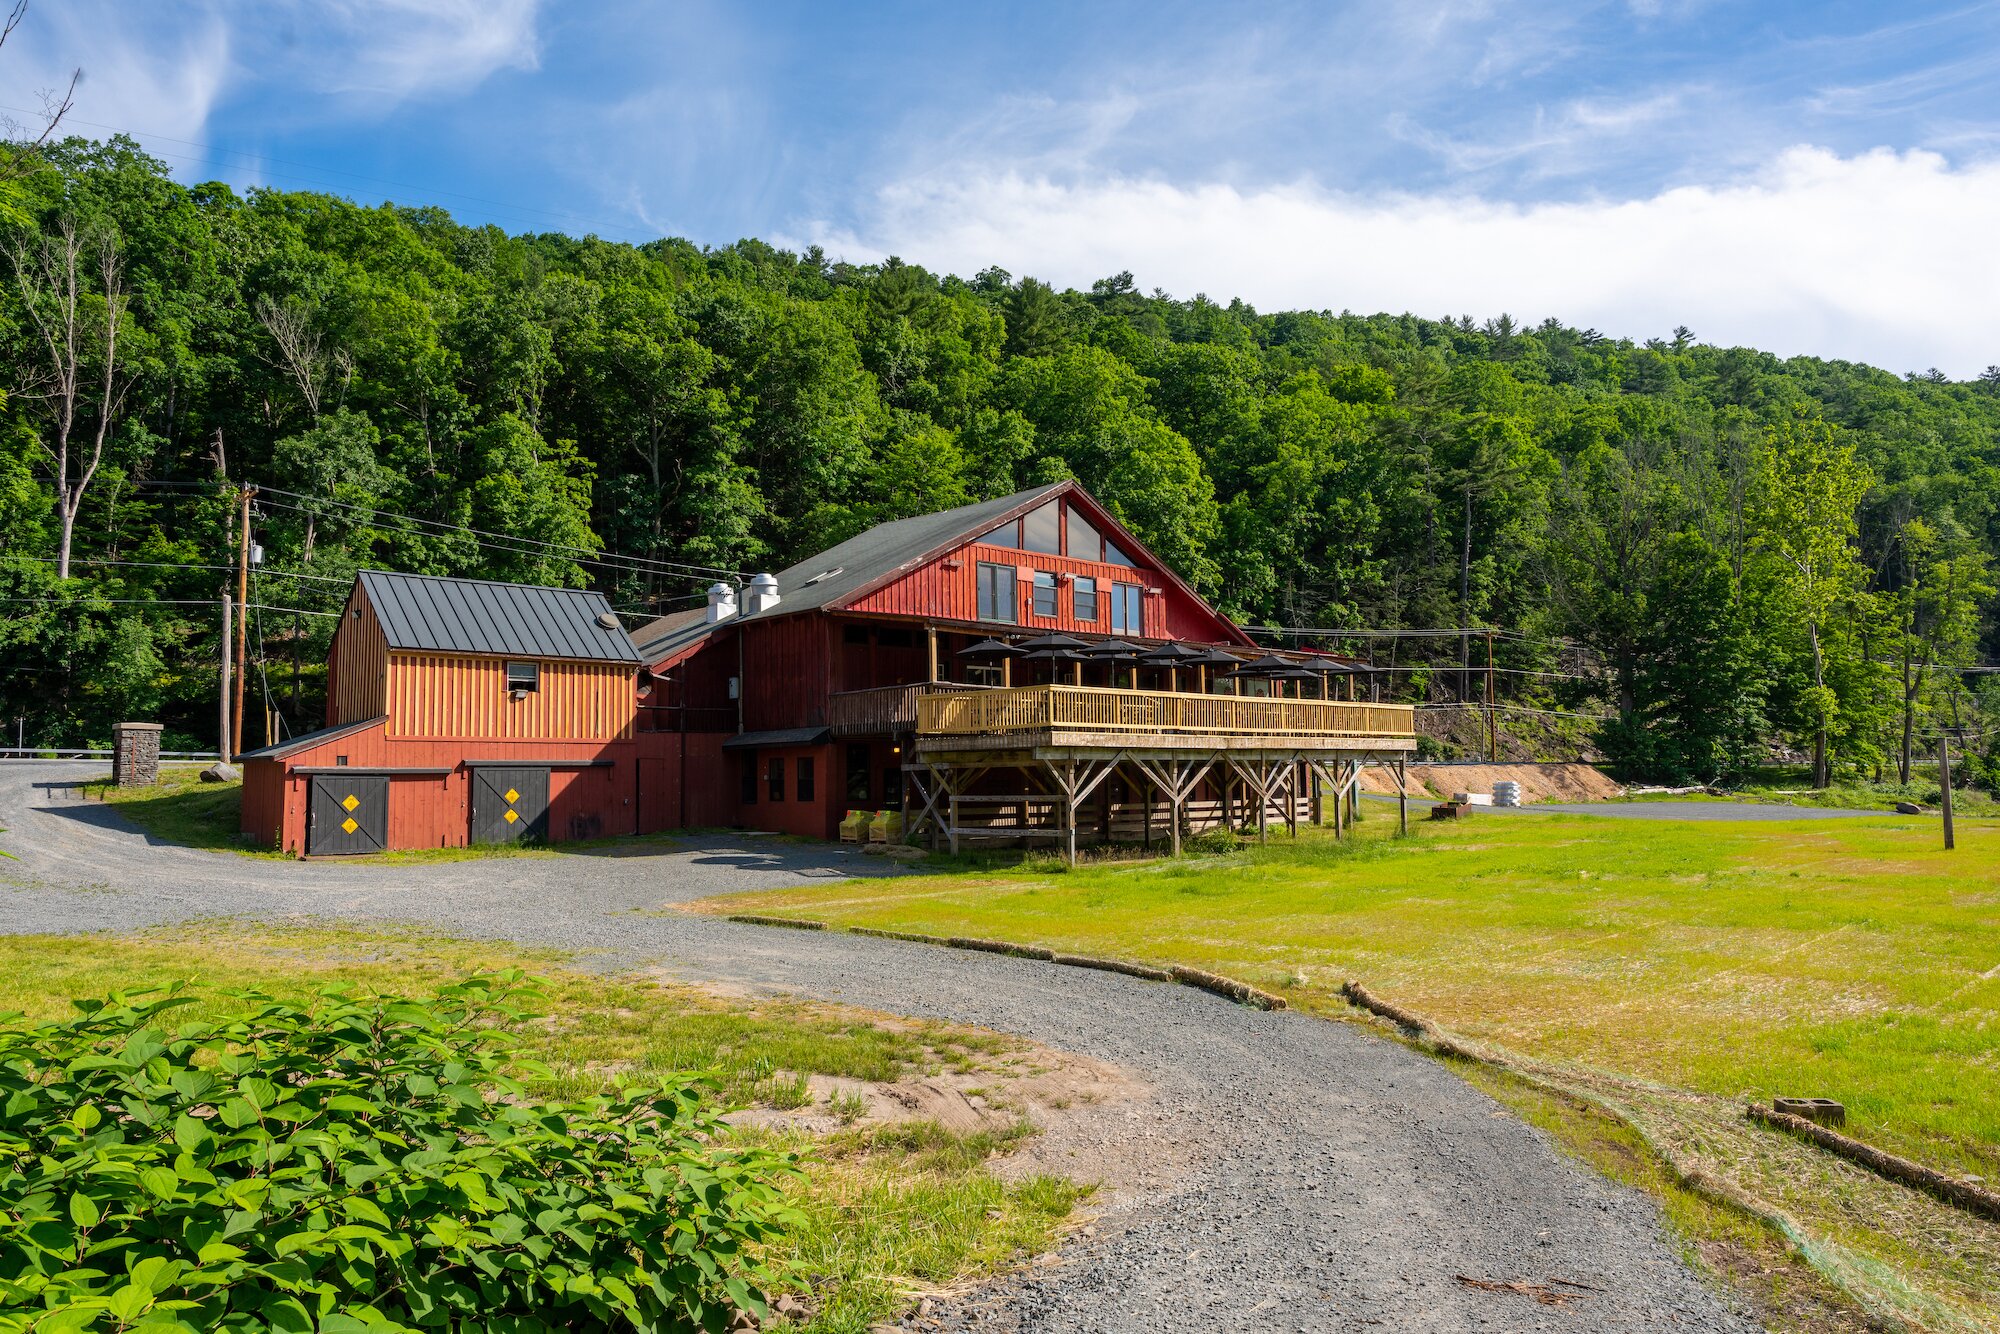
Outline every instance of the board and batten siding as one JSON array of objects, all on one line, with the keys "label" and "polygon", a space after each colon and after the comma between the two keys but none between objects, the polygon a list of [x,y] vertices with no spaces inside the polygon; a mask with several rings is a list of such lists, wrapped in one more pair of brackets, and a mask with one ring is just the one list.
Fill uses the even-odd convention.
[{"label": "board and batten siding", "polygon": [[626,664],[538,659],[539,688],[515,700],[507,690],[503,657],[399,652],[390,655],[387,734],[394,739],[585,741],[631,740],[636,708],[633,668]]},{"label": "board and batten siding", "polygon": [[344,611],[341,624],[334,637],[329,658],[329,683],[326,721],[328,726],[340,726],[381,716],[387,712],[388,682],[388,651],[386,637],[379,620],[362,589],[357,584]]}]

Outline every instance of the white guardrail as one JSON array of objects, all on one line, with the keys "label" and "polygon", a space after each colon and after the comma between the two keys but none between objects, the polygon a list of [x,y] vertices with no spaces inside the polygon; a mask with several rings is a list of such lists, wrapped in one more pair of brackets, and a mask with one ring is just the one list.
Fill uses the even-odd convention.
[{"label": "white guardrail", "polygon": [[[113,759],[114,751],[77,748],[47,747],[0,747],[0,760],[52,760]],[[219,758],[218,752],[173,752],[161,751],[157,757],[162,760],[190,761],[215,760]]]}]

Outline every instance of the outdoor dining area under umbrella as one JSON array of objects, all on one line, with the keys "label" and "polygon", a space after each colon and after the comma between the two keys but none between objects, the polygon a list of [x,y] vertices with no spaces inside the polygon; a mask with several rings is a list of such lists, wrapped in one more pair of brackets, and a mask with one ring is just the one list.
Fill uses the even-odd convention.
[{"label": "outdoor dining area under umbrella", "polygon": [[1058,632],[1021,641],[1019,646],[1026,660],[1050,662],[1051,680],[1055,679],[1057,663],[1072,665],[1074,681],[1080,684],[1082,663],[1090,660],[1090,642]]},{"label": "outdoor dining area under umbrella", "polygon": [[1023,656],[1026,650],[999,639],[989,638],[977,642],[959,650],[957,656],[975,661],[994,661]]},{"label": "outdoor dining area under umbrella", "polygon": [[1169,689],[1178,691],[1178,673],[1180,668],[1203,656],[1202,651],[1176,641],[1170,641],[1140,653],[1138,660],[1141,664],[1166,668],[1169,673]]}]

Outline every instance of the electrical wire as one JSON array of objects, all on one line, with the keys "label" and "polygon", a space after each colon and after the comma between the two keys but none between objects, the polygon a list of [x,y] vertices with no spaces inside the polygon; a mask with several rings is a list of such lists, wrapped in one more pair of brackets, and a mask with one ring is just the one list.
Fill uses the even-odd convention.
[{"label": "electrical wire", "polygon": [[[259,486],[259,503],[300,513],[310,513],[308,506],[325,506],[378,517],[448,533],[473,535],[475,546],[508,554],[528,554],[531,550],[557,551],[579,564],[596,565],[633,573],[704,579],[718,577],[740,581],[748,579],[744,572],[655,558],[621,555],[487,530],[293,492],[279,488]],[[215,483],[148,479],[135,483],[148,488],[178,490],[213,488]],[[269,496],[284,496],[287,500],[264,500]]]},{"label": "electrical wire", "polygon": [[[234,572],[236,566],[228,565],[174,562],[150,562],[104,559],[72,558],[70,564],[97,567],[121,567]],[[262,571],[275,576],[346,585],[352,580],[283,570],[266,570]],[[58,558],[8,555],[0,556],[0,560],[20,560],[51,564],[59,563]]]},{"label": "electrical wire", "polygon": [[[60,605],[90,609],[93,604],[122,605],[221,606],[222,599],[99,598],[87,596],[83,599],[73,600],[49,597],[40,598],[0,597],[0,603],[30,604],[43,606]],[[248,605],[255,609],[264,609],[279,613],[338,619],[342,613],[319,611],[254,603]]]}]

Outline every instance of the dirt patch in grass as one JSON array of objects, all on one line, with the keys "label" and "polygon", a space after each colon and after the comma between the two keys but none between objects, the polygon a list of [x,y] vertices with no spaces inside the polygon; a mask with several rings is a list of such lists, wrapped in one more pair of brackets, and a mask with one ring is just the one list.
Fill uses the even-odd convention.
[{"label": "dirt patch in grass", "polygon": [[[1605,801],[1623,795],[1624,788],[1593,765],[1578,763],[1523,763],[1490,765],[1410,765],[1406,770],[1405,789],[1410,796],[1425,798],[1445,798],[1458,791],[1492,793],[1495,782],[1509,780],[1521,783],[1523,803],[1571,803]],[[1363,768],[1361,778],[1363,791],[1392,794],[1397,791],[1394,772],[1384,767]]]},{"label": "dirt patch in grass", "polygon": [[[1007,1145],[987,1166],[1005,1181],[1055,1175],[1091,1185],[1095,1204],[1109,1208],[1131,1203],[1168,1185],[1187,1168],[1187,1154],[1136,1138],[1131,1129],[1153,1097],[1151,1086],[1118,1066],[1035,1044],[1022,1044],[1006,1053],[888,1081],[821,1075],[803,1076],[797,1106],[747,1108],[726,1118],[739,1125],[789,1129],[820,1137],[845,1130],[930,1122],[958,1136],[996,1136]],[[1025,1123],[1034,1133],[1016,1134]]]}]

